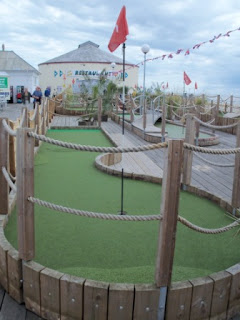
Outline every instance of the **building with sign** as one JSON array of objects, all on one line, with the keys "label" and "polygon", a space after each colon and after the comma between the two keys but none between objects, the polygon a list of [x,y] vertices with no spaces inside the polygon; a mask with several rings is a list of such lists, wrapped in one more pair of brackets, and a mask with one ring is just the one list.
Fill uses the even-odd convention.
[{"label": "building with sign", "polygon": [[[40,78],[40,86],[43,90],[50,85],[52,92],[56,90],[59,92],[64,91],[65,88],[72,86],[74,91],[81,86],[81,83],[91,80],[95,84],[99,77],[102,71],[107,78],[108,79],[115,82],[118,86],[122,86],[123,73],[122,70],[122,59],[119,58],[112,54],[99,49],[100,46],[90,41],[88,41],[78,46],[78,48],[68,53],[62,55],[58,57],[39,64]],[[138,67],[126,61],[125,74],[125,85],[130,88],[136,87],[138,83]]]},{"label": "building with sign", "polygon": [[[31,94],[39,83],[39,71],[33,67],[14,52],[12,51],[6,51],[4,45],[2,45],[2,49],[0,52],[0,71],[1,73],[5,72],[8,77],[8,83],[10,94],[10,102],[17,103],[17,95],[23,91],[26,86]],[[1,84],[4,85],[3,79]]]}]

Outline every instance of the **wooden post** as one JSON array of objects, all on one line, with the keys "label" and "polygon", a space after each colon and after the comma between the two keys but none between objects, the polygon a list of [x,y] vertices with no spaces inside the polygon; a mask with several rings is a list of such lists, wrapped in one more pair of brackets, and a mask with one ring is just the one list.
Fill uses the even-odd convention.
[{"label": "wooden post", "polygon": [[161,134],[162,138],[161,136],[161,141],[164,142],[165,142],[165,136],[166,120],[166,109],[165,96],[163,99],[162,114],[162,119]]},{"label": "wooden post", "polygon": [[46,125],[48,128],[49,125],[49,121],[50,123],[49,118],[49,99],[47,99],[47,103],[46,114]]},{"label": "wooden post", "polygon": [[[0,214],[8,214],[9,192],[9,186],[2,172],[2,167],[5,167],[8,171],[9,163],[9,135],[3,126],[2,121],[5,118],[0,118]],[[8,122],[8,119],[5,120]]]},{"label": "wooden post", "polygon": [[202,106],[205,112],[205,96],[206,95],[202,94]]},{"label": "wooden post", "polygon": [[132,95],[130,95],[130,120],[132,124],[134,120],[134,113],[133,115],[134,109],[134,103]]},{"label": "wooden post", "polygon": [[[22,123],[22,127],[28,127],[28,111],[27,107],[23,107],[22,110],[21,116],[23,117],[24,116],[23,122]],[[25,110],[25,114],[24,112]]]},{"label": "wooden post", "polygon": [[231,95],[230,98],[230,113],[234,112],[233,111],[233,95]]},{"label": "wooden post", "polygon": [[28,201],[28,197],[33,196],[34,194],[34,138],[28,136],[28,132],[32,131],[31,129],[19,128],[17,131],[17,204],[18,226],[18,243],[19,257],[26,261],[34,259],[35,249],[34,222],[34,204]]},{"label": "wooden post", "polygon": [[[198,147],[198,143],[200,131],[200,123],[196,121],[195,125],[196,129],[196,134],[195,132],[196,140],[196,144]],[[199,106],[196,106],[195,112],[195,116],[199,119],[201,118],[200,110]]]},{"label": "wooden post", "polygon": [[[240,189],[240,153],[236,153],[235,156],[235,163],[233,179],[232,201],[232,206],[234,210],[235,211],[237,207],[238,209],[240,206],[240,199],[239,195]],[[238,122],[236,136],[236,148],[239,148],[240,146],[240,122]]]},{"label": "wooden post", "polygon": [[[36,112],[36,116],[34,122],[34,128],[36,129],[37,126],[37,130],[36,133],[39,134],[40,128],[39,129],[40,125],[40,123],[39,119],[40,121],[39,117],[40,119],[39,114],[39,103],[36,103],[35,106]],[[39,146],[39,140],[37,139],[35,139],[35,145],[36,147]]]},{"label": "wooden post", "polygon": [[[14,136],[9,136],[9,169],[11,174],[15,177],[16,175],[16,137]],[[9,120],[9,124],[12,130],[15,130],[14,122],[10,121]]]},{"label": "wooden post", "polygon": [[[191,181],[192,167],[192,162],[193,154],[191,150],[185,149],[184,151],[183,170],[183,177],[182,181],[184,185],[190,185]],[[186,127],[185,142],[193,145],[194,144],[195,128],[195,121],[193,117],[193,115],[189,114],[187,116],[186,123]]]},{"label": "wooden post", "polygon": [[[212,116],[216,121],[216,107],[213,108],[213,100],[211,100],[211,112]],[[212,129],[212,133],[214,134],[215,133],[215,129]],[[216,124],[215,122],[214,124]]]},{"label": "wooden post", "polygon": [[217,122],[218,118],[220,105],[220,95],[217,95],[216,111],[215,118],[215,125],[217,125],[218,121]]},{"label": "wooden post", "polygon": [[99,95],[98,100],[98,127],[101,127],[101,123],[102,109],[102,99]]},{"label": "wooden post", "polygon": [[177,222],[181,176],[181,170],[183,155],[183,140],[169,140],[168,150],[165,154],[163,182],[162,185],[162,195],[161,214],[163,218],[160,224],[158,246],[155,278],[156,286],[160,288],[160,294],[158,315],[158,319],[164,319],[167,289],[170,285],[171,281],[176,235]]},{"label": "wooden post", "polygon": [[173,102],[172,98],[170,98],[170,102],[169,113],[169,119],[172,120],[173,116]]}]

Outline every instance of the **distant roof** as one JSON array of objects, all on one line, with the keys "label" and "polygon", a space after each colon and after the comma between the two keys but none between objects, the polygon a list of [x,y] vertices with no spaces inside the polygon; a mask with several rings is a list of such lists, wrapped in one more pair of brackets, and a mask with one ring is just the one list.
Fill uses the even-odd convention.
[{"label": "distant roof", "polygon": [[4,50],[0,51],[0,70],[3,71],[34,71],[38,74],[40,74],[40,72],[15,53],[14,51],[7,51]]},{"label": "distant roof", "polygon": [[[96,44],[90,41],[87,41],[87,42],[80,44],[77,49],[74,50],[60,56],[39,64],[40,65],[44,64],[59,63],[73,63],[73,62],[77,63],[81,62],[92,63],[110,63],[114,62],[120,64],[122,64],[122,59],[112,54],[99,49],[99,45]],[[126,65],[127,64],[133,65],[132,64],[126,61]]]}]

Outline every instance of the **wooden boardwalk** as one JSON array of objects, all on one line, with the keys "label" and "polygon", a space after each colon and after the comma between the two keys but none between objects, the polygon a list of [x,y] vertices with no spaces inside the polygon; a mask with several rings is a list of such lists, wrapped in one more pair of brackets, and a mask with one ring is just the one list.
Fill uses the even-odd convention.
[{"label": "wooden boardwalk", "polygon": [[[207,191],[227,201],[231,201],[231,197],[233,180],[233,167],[220,167],[211,165],[200,159],[194,154],[193,158],[192,179],[191,184],[199,188]],[[164,149],[155,149],[157,150],[148,151],[135,154],[133,153],[125,156],[126,160],[124,163],[124,170],[136,173],[144,173],[149,175],[160,176],[162,177],[163,167],[163,159]],[[111,121],[102,124],[103,130],[109,134],[117,145],[122,146],[123,142],[121,136],[121,126]],[[236,136],[221,132],[217,132],[220,138],[220,144],[216,146],[212,146],[209,148],[235,148]],[[200,154],[201,157],[207,160],[215,163],[226,164],[234,163],[234,155],[222,155]],[[143,145],[148,143],[131,132],[125,129],[125,137],[124,139],[125,145]],[[114,166],[116,169],[120,169],[123,165],[120,163]],[[134,168],[131,164],[135,162]],[[137,157],[137,161],[133,160]],[[131,159],[128,164],[128,159]]]}]

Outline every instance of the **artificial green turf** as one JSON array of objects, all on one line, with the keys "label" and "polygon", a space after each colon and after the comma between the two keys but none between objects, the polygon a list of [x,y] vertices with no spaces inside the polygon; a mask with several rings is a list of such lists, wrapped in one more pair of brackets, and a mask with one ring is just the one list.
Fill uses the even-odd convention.
[{"label": "artificial green turf", "polygon": [[[36,261],[48,267],[67,273],[91,279],[113,282],[146,283],[154,283],[154,278],[159,222],[130,222],[110,221],[80,217],[64,213],[60,213],[35,205],[36,251]],[[94,167],[94,160],[98,153],[82,152],[66,149],[48,144],[43,144],[35,159],[35,196],[39,198],[69,207],[98,212],[117,213],[120,209],[120,195],[121,185],[120,178],[105,174]],[[221,270],[239,262],[240,255],[235,245],[239,239],[236,229],[217,235],[208,235],[197,233],[178,223],[177,236],[173,274],[173,281],[183,280],[206,275]],[[124,184],[124,209],[129,214],[158,214],[160,210],[161,185],[125,179]],[[200,226],[214,228],[228,224],[233,221],[214,203],[181,191],[179,214]],[[110,141],[98,130],[50,130],[47,135],[53,138],[80,144],[110,146]],[[16,221],[16,212],[13,213],[5,230],[7,238],[17,248]]]},{"label": "artificial green turf", "polygon": [[[175,124],[166,123],[166,129],[165,129],[167,133],[168,137],[173,138],[185,138],[186,130],[186,128],[182,126],[174,125]],[[211,136],[210,134],[204,133],[200,131],[199,136],[199,138],[210,138]],[[162,123],[161,122],[157,122],[156,121],[155,126],[161,128]]]}]

